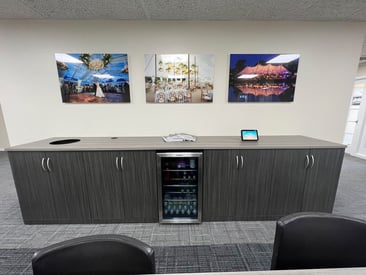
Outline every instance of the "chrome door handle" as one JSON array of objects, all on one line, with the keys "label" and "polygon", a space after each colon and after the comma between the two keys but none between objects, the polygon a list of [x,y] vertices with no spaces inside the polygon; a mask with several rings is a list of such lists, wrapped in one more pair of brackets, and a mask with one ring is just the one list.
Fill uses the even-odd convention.
[{"label": "chrome door handle", "polygon": [[315,163],[315,159],[313,154],[311,154],[311,164],[310,168],[314,168],[313,167]]},{"label": "chrome door handle", "polygon": [[243,168],[244,164],[244,158],[241,154],[241,170]]},{"label": "chrome door handle", "polygon": [[239,157],[240,156],[236,155],[236,167],[238,170],[239,166]]},{"label": "chrome door handle", "polygon": [[115,160],[115,165],[117,170],[119,170],[119,168],[118,161],[119,157],[116,157]]},{"label": "chrome door handle", "polygon": [[305,169],[307,169],[310,163],[309,155],[306,155],[305,165]]},{"label": "chrome door handle", "polygon": [[124,157],[120,157],[120,164],[121,170],[124,170]]},{"label": "chrome door handle", "polygon": [[46,172],[47,172],[47,170],[45,166],[45,159],[46,158],[42,157],[41,164],[42,170]]},{"label": "chrome door handle", "polygon": [[48,156],[47,160],[46,165],[49,172],[53,172],[52,171],[50,167],[50,159]]}]

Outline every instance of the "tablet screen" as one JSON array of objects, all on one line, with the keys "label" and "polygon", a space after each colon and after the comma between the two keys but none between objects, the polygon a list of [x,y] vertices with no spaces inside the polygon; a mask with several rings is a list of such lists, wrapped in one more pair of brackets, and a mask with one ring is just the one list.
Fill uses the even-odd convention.
[{"label": "tablet screen", "polygon": [[241,137],[242,141],[257,141],[259,139],[258,135],[258,131],[256,130],[241,130]]}]

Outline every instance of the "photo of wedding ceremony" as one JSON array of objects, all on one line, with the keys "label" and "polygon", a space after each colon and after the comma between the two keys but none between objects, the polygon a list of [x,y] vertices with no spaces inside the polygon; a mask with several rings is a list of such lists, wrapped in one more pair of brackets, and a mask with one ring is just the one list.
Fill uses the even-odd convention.
[{"label": "photo of wedding ceremony", "polygon": [[128,70],[128,61],[127,54],[108,54],[68,53],[57,53],[55,54],[62,100],[65,103],[130,103],[129,75]]},{"label": "photo of wedding ceremony", "polygon": [[207,54],[166,54],[162,55],[156,54],[145,54],[145,80],[146,102],[149,103],[212,103],[213,99],[214,61],[214,56]]}]

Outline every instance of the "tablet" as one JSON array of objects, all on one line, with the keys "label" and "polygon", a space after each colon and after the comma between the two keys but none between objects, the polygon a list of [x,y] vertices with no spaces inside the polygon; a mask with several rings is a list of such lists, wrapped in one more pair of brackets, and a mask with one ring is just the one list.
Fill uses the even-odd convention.
[{"label": "tablet", "polygon": [[241,140],[244,141],[258,141],[259,137],[258,135],[258,131],[256,130],[250,130],[244,129],[246,130],[241,130]]}]

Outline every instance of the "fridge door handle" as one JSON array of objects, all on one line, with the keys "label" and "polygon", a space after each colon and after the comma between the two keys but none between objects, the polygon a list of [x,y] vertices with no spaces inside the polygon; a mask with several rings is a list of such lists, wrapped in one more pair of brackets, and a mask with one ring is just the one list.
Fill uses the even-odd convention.
[{"label": "fridge door handle", "polygon": [[119,157],[116,157],[115,160],[115,165],[117,170],[119,170],[119,168],[118,161]]}]

